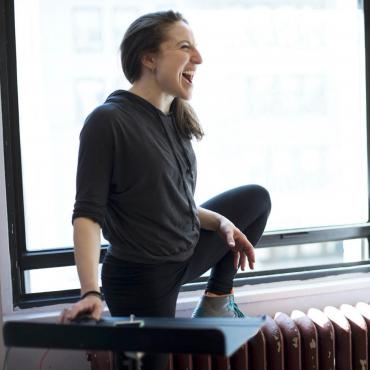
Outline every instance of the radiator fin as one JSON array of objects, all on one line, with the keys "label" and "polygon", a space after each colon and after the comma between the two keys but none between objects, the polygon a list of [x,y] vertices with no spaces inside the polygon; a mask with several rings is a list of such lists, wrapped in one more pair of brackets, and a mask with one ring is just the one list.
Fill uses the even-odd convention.
[{"label": "radiator fin", "polygon": [[329,306],[324,308],[324,312],[332,323],[334,327],[335,337],[335,360],[336,370],[352,370],[352,350],[351,329],[349,324],[343,313],[336,307]]},{"label": "radiator fin", "polygon": [[276,322],[268,315],[266,318],[266,324],[262,327],[262,331],[265,337],[266,347],[266,352],[267,368],[270,370],[284,370],[284,346],[282,334],[280,329]]},{"label": "radiator fin", "polygon": [[344,304],[339,308],[349,322],[351,328],[352,346],[352,364],[353,370],[367,370],[368,356],[367,350],[368,348],[368,339],[367,326],[365,321],[363,317],[360,313],[356,308],[348,304]]},{"label": "radiator fin", "polygon": [[318,345],[319,365],[319,369],[335,370],[335,336],[334,329],[333,325],[326,315],[320,310],[315,308],[310,308],[308,311],[307,316],[311,319],[315,326],[318,334]]},{"label": "radiator fin", "polygon": [[292,318],[286,314],[281,312],[277,312],[274,318],[281,331],[283,337],[284,345],[285,370],[301,370],[301,340],[300,333],[297,326]]},{"label": "radiator fin", "polygon": [[318,336],[316,328],[314,324],[310,318],[303,312],[298,310],[294,310],[291,314],[292,318],[296,324],[300,332],[301,338],[301,347],[302,369],[305,370],[318,370]]}]

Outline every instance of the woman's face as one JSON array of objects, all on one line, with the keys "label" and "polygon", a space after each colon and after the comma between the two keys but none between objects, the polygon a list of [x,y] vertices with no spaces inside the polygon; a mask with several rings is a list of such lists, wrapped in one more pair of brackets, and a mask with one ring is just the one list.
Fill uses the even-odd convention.
[{"label": "woman's face", "polygon": [[195,45],[195,41],[192,31],[186,23],[180,21],[173,24],[167,31],[167,39],[160,45],[160,49],[155,58],[155,75],[158,86],[163,92],[174,97],[178,97],[187,100],[191,98],[193,83],[193,79],[197,66],[202,63],[202,58]]}]

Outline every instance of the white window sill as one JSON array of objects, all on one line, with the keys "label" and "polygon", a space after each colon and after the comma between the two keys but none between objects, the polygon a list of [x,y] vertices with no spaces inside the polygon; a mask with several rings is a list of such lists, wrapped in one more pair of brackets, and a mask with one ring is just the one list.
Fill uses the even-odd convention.
[{"label": "white window sill", "polygon": [[[234,288],[236,301],[242,310],[251,315],[267,314],[272,315],[278,311],[286,312],[296,309],[305,310],[311,307],[322,308],[327,305],[339,306],[343,303],[353,304],[359,301],[370,302],[370,274],[363,273],[361,274],[350,274],[313,279],[301,281],[291,281],[254,285],[246,285],[242,287]],[[51,306],[17,310],[3,316],[3,321],[12,320],[19,320],[44,319],[57,318],[62,309],[71,305],[65,304],[63,305]],[[191,312],[196,304],[203,291],[193,291],[180,293],[177,304],[177,316],[190,317]],[[107,307],[104,314],[108,314]]]}]

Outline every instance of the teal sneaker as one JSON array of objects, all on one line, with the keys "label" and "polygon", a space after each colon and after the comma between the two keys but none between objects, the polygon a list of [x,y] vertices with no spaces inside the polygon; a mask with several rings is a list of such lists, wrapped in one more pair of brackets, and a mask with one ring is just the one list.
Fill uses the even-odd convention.
[{"label": "teal sneaker", "polygon": [[231,294],[227,296],[211,297],[204,295],[201,298],[193,312],[192,318],[209,317],[229,317],[242,318],[246,316],[243,313],[238,307],[234,300],[234,296]]}]

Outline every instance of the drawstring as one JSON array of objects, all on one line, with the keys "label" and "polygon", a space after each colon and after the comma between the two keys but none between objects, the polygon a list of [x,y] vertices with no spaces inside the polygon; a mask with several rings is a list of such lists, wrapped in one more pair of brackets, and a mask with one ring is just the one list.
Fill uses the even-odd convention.
[{"label": "drawstring", "polygon": [[[167,129],[160,116],[159,113],[157,113],[160,120],[162,126],[165,132],[166,137],[168,142],[169,142],[172,152],[175,158],[176,162],[181,174],[182,178],[183,187],[188,201],[188,205],[192,216],[192,230],[196,229],[195,228],[195,213],[194,213],[190,197],[189,196],[188,191],[184,177],[185,177],[182,167],[177,155],[176,154],[173,144],[169,135]],[[191,163],[186,153],[182,143],[181,138],[179,138],[179,134],[176,127],[176,123],[172,120],[172,124],[173,123],[175,127],[175,131],[183,153],[188,169],[190,172],[192,179],[193,175]]]}]

